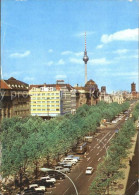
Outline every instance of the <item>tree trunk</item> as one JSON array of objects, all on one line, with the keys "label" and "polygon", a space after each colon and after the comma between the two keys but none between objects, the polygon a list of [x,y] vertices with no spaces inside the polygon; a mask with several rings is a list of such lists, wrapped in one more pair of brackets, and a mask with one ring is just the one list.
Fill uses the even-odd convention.
[{"label": "tree trunk", "polygon": [[46,157],[47,161],[47,165],[49,168],[50,164],[50,160],[49,162],[50,158],[49,156]]},{"label": "tree trunk", "polygon": [[19,179],[20,189],[20,193],[22,190],[22,175],[23,177],[22,169],[20,168],[19,175]]},{"label": "tree trunk", "polygon": [[35,164],[35,177],[37,180],[38,176],[38,161],[36,161]]}]

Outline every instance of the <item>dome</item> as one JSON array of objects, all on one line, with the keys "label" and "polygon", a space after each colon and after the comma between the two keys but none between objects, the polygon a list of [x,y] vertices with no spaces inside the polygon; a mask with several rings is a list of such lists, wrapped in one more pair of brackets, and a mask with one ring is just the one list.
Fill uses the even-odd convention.
[{"label": "dome", "polygon": [[98,87],[96,83],[91,79],[88,81],[87,82],[85,85],[85,87],[90,88],[97,88]]}]

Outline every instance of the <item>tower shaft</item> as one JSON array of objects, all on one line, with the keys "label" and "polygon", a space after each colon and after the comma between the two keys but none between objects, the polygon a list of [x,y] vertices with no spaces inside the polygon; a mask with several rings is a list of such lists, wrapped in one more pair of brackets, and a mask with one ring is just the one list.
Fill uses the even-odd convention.
[{"label": "tower shaft", "polygon": [[87,61],[85,64],[85,85],[87,82]]}]

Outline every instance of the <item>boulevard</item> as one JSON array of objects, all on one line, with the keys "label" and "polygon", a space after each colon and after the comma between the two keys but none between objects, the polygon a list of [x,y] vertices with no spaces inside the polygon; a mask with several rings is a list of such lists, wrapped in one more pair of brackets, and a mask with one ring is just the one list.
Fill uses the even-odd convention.
[{"label": "boulevard", "polygon": [[[89,193],[89,187],[95,177],[95,175],[97,167],[99,164],[103,159],[106,154],[106,149],[108,149],[110,142],[115,135],[116,130],[120,128],[124,121],[125,117],[118,123],[114,125],[113,124],[108,126],[107,128],[99,129],[95,136],[94,136],[92,141],[89,145],[89,151],[87,151],[87,153],[83,155],[79,155],[81,159],[80,162],[79,162],[72,168],[71,173],[68,173],[68,176],[71,178],[75,185],[77,189],[79,195],[88,195]],[[44,194],[61,195],[76,195],[76,193],[74,188],[71,182],[67,178],[64,180],[58,181],[58,183],[56,183],[56,187],[54,189],[50,189]],[[85,171],[88,166],[92,166],[94,169],[94,171],[92,175],[87,175],[86,176]]]}]

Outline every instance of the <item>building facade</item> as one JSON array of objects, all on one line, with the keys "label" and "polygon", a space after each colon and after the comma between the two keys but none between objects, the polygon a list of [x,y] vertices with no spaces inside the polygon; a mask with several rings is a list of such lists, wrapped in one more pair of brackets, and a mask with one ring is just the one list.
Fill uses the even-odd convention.
[{"label": "building facade", "polygon": [[100,95],[99,90],[97,85],[92,79],[90,80],[86,83],[84,87],[82,87],[78,86],[78,85],[74,87],[76,90],[76,102],[77,108],[83,105],[84,104],[91,105],[95,105],[98,101],[99,95],[99,93]]},{"label": "building facade", "polygon": [[30,114],[30,98],[28,93],[28,89],[29,85],[21,81],[15,79],[15,78],[12,77],[7,80],[2,80],[0,81],[1,93],[1,103],[0,116],[0,120],[1,122],[3,118],[9,118],[17,116],[22,117],[24,117]]},{"label": "building facade", "polygon": [[43,117],[54,117],[58,115],[64,115],[62,114],[73,113],[73,115],[76,111],[76,94],[74,90],[70,85],[66,84],[60,82],[59,84],[57,81],[57,84],[31,85],[30,88],[29,93],[31,97],[31,115],[35,116],[35,115]]}]

